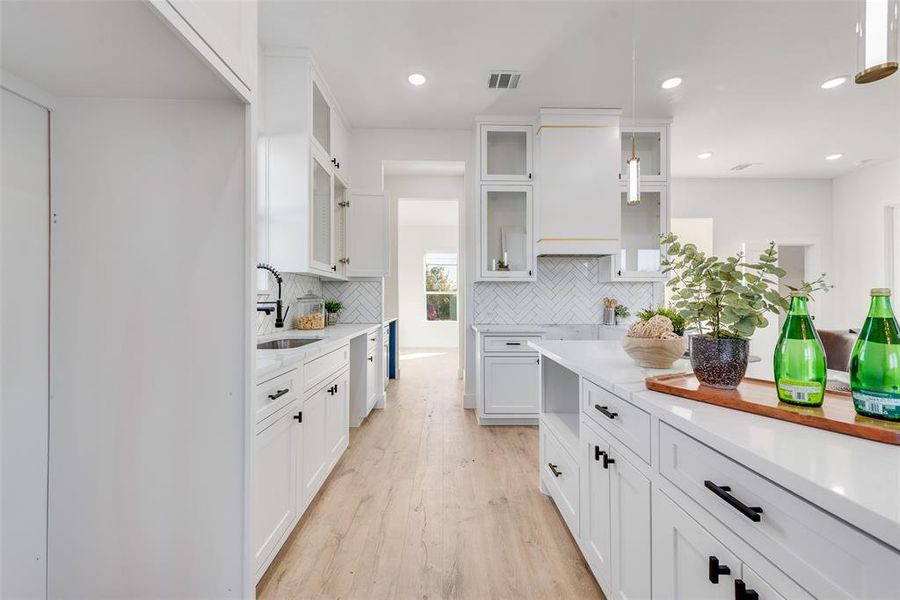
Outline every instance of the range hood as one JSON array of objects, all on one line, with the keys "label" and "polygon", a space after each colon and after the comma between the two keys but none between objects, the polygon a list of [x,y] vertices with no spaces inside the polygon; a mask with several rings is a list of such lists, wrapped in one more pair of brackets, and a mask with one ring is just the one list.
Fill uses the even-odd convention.
[{"label": "range hood", "polygon": [[536,147],[538,171],[535,184],[538,198],[536,249],[538,255],[593,256],[616,254],[621,250],[621,205],[619,185],[619,175],[621,160],[620,109],[541,109],[536,138]]}]

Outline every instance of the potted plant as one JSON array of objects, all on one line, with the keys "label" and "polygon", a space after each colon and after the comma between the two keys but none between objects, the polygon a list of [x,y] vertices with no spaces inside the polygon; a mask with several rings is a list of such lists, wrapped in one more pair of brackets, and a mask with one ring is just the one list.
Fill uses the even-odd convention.
[{"label": "potted plant", "polygon": [[621,304],[617,304],[614,309],[614,319],[616,324],[618,325],[620,321],[624,321],[631,314],[629,308],[625,305]]},{"label": "potted plant", "polygon": [[[684,320],[677,316],[674,321],[665,313],[671,310],[661,308],[656,310],[648,310],[640,311],[637,316],[639,320],[632,324],[628,332],[622,339],[623,348],[630,357],[641,366],[653,368],[671,368],[675,361],[683,357],[687,345],[683,333]],[[676,331],[675,324],[680,319],[681,332]]]},{"label": "potted plant", "polygon": [[327,325],[331,326],[337,324],[338,316],[343,307],[342,303],[338,300],[334,299],[329,299],[324,301],[324,305],[327,315]]},{"label": "potted plant", "polygon": [[[757,329],[768,325],[767,313],[775,314],[788,307],[788,300],[778,293],[778,279],[787,273],[777,265],[777,250],[773,241],[755,261],[748,261],[742,252],[722,260],[715,256],[708,257],[693,244],[681,244],[675,234],[661,236],[664,273],[671,274],[667,284],[673,291],[672,307],[697,332],[690,340],[690,357],[694,374],[701,383],[713,387],[725,389],[735,389],[745,374],[749,358],[749,340]],[[802,283],[801,289],[809,293],[829,289],[822,274],[816,281]]]}]

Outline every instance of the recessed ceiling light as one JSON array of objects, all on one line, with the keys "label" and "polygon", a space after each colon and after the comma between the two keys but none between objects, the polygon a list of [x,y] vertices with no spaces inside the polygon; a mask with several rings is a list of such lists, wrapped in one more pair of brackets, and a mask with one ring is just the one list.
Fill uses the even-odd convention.
[{"label": "recessed ceiling light", "polygon": [[705,160],[710,158],[714,155],[713,154],[712,152],[707,151],[701,153],[697,155],[697,158],[701,160]]},{"label": "recessed ceiling light", "polygon": [[680,77],[673,77],[663,81],[660,86],[664,89],[673,89],[679,86],[684,80]]},{"label": "recessed ceiling light", "polygon": [[415,86],[419,86],[423,85],[426,81],[426,77],[422,74],[418,73],[414,73],[409,75],[408,79],[409,83]]},{"label": "recessed ceiling light", "polygon": [[841,153],[836,153],[834,154],[826,155],[825,160],[832,161],[837,160],[845,156]]},{"label": "recessed ceiling light", "polygon": [[838,87],[847,81],[847,76],[839,76],[830,79],[821,84],[821,89],[832,89]]}]

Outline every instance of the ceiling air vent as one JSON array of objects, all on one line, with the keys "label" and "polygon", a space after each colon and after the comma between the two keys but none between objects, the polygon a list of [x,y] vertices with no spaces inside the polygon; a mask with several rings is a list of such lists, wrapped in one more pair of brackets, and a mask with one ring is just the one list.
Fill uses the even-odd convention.
[{"label": "ceiling air vent", "polygon": [[760,165],[762,163],[740,163],[730,168],[731,171],[742,171],[751,167]]},{"label": "ceiling air vent", "polygon": [[521,73],[508,71],[498,71],[490,73],[488,85],[490,89],[514,89],[518,87]]}]

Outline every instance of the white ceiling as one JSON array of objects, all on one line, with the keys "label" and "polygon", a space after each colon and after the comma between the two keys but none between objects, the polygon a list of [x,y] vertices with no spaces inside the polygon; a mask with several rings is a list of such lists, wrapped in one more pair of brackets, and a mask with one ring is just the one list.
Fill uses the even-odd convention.
[{"label": "white ceiling", "polygon": [[3,69],[56,96],[101,97],[234,99],[235,95],[212,71],[145,3],[136,1],[82,0],[57,1],[39,0],[25,2],[0,0],[0,19],[2,23],[0,53]]},{"label": "white ceiling", "polygon": [[[866,87],[851,83],[827,92],[818,86],[831,77],[855,71],[855,3],[847,1],[751,1],[699,2],[657,1],[619,2],[324,2],[261,0],[260,33],[262,44],[310,47],[353,127],[424,128],[470,128],[477,114],[535,114],[539,107],[621,107],[631,115],[631,29],[633,5],[637,46],[637,115],[648,117],[672,117],[672,175],[680,177],[790,177],[829,178],[850,171],[862,160],[880,161],[900,155],[900,74]],[[498,91],[487,89],[488,72],[494,68],[523,71],[519,90]],[[674,74],[685,78],[684,84],[673,91],[660,90],[659,83]],[[429,79],[420,89],[406,83],[411,72],[423,72]],[[736,174],[728,169],[743,162],[762,164]],[[839,161],[825,162],[824,155],[840,152],[846,156]],[[701,162],[695,155],[710,150],[714,158]]]},{"label": "white ceiling", "polygon": [[458,220],[458,201],[441,199],[415,199],[399,198],[398,203],[398,222],[400,226],[408,225],[445,226],[456,227]]}]

